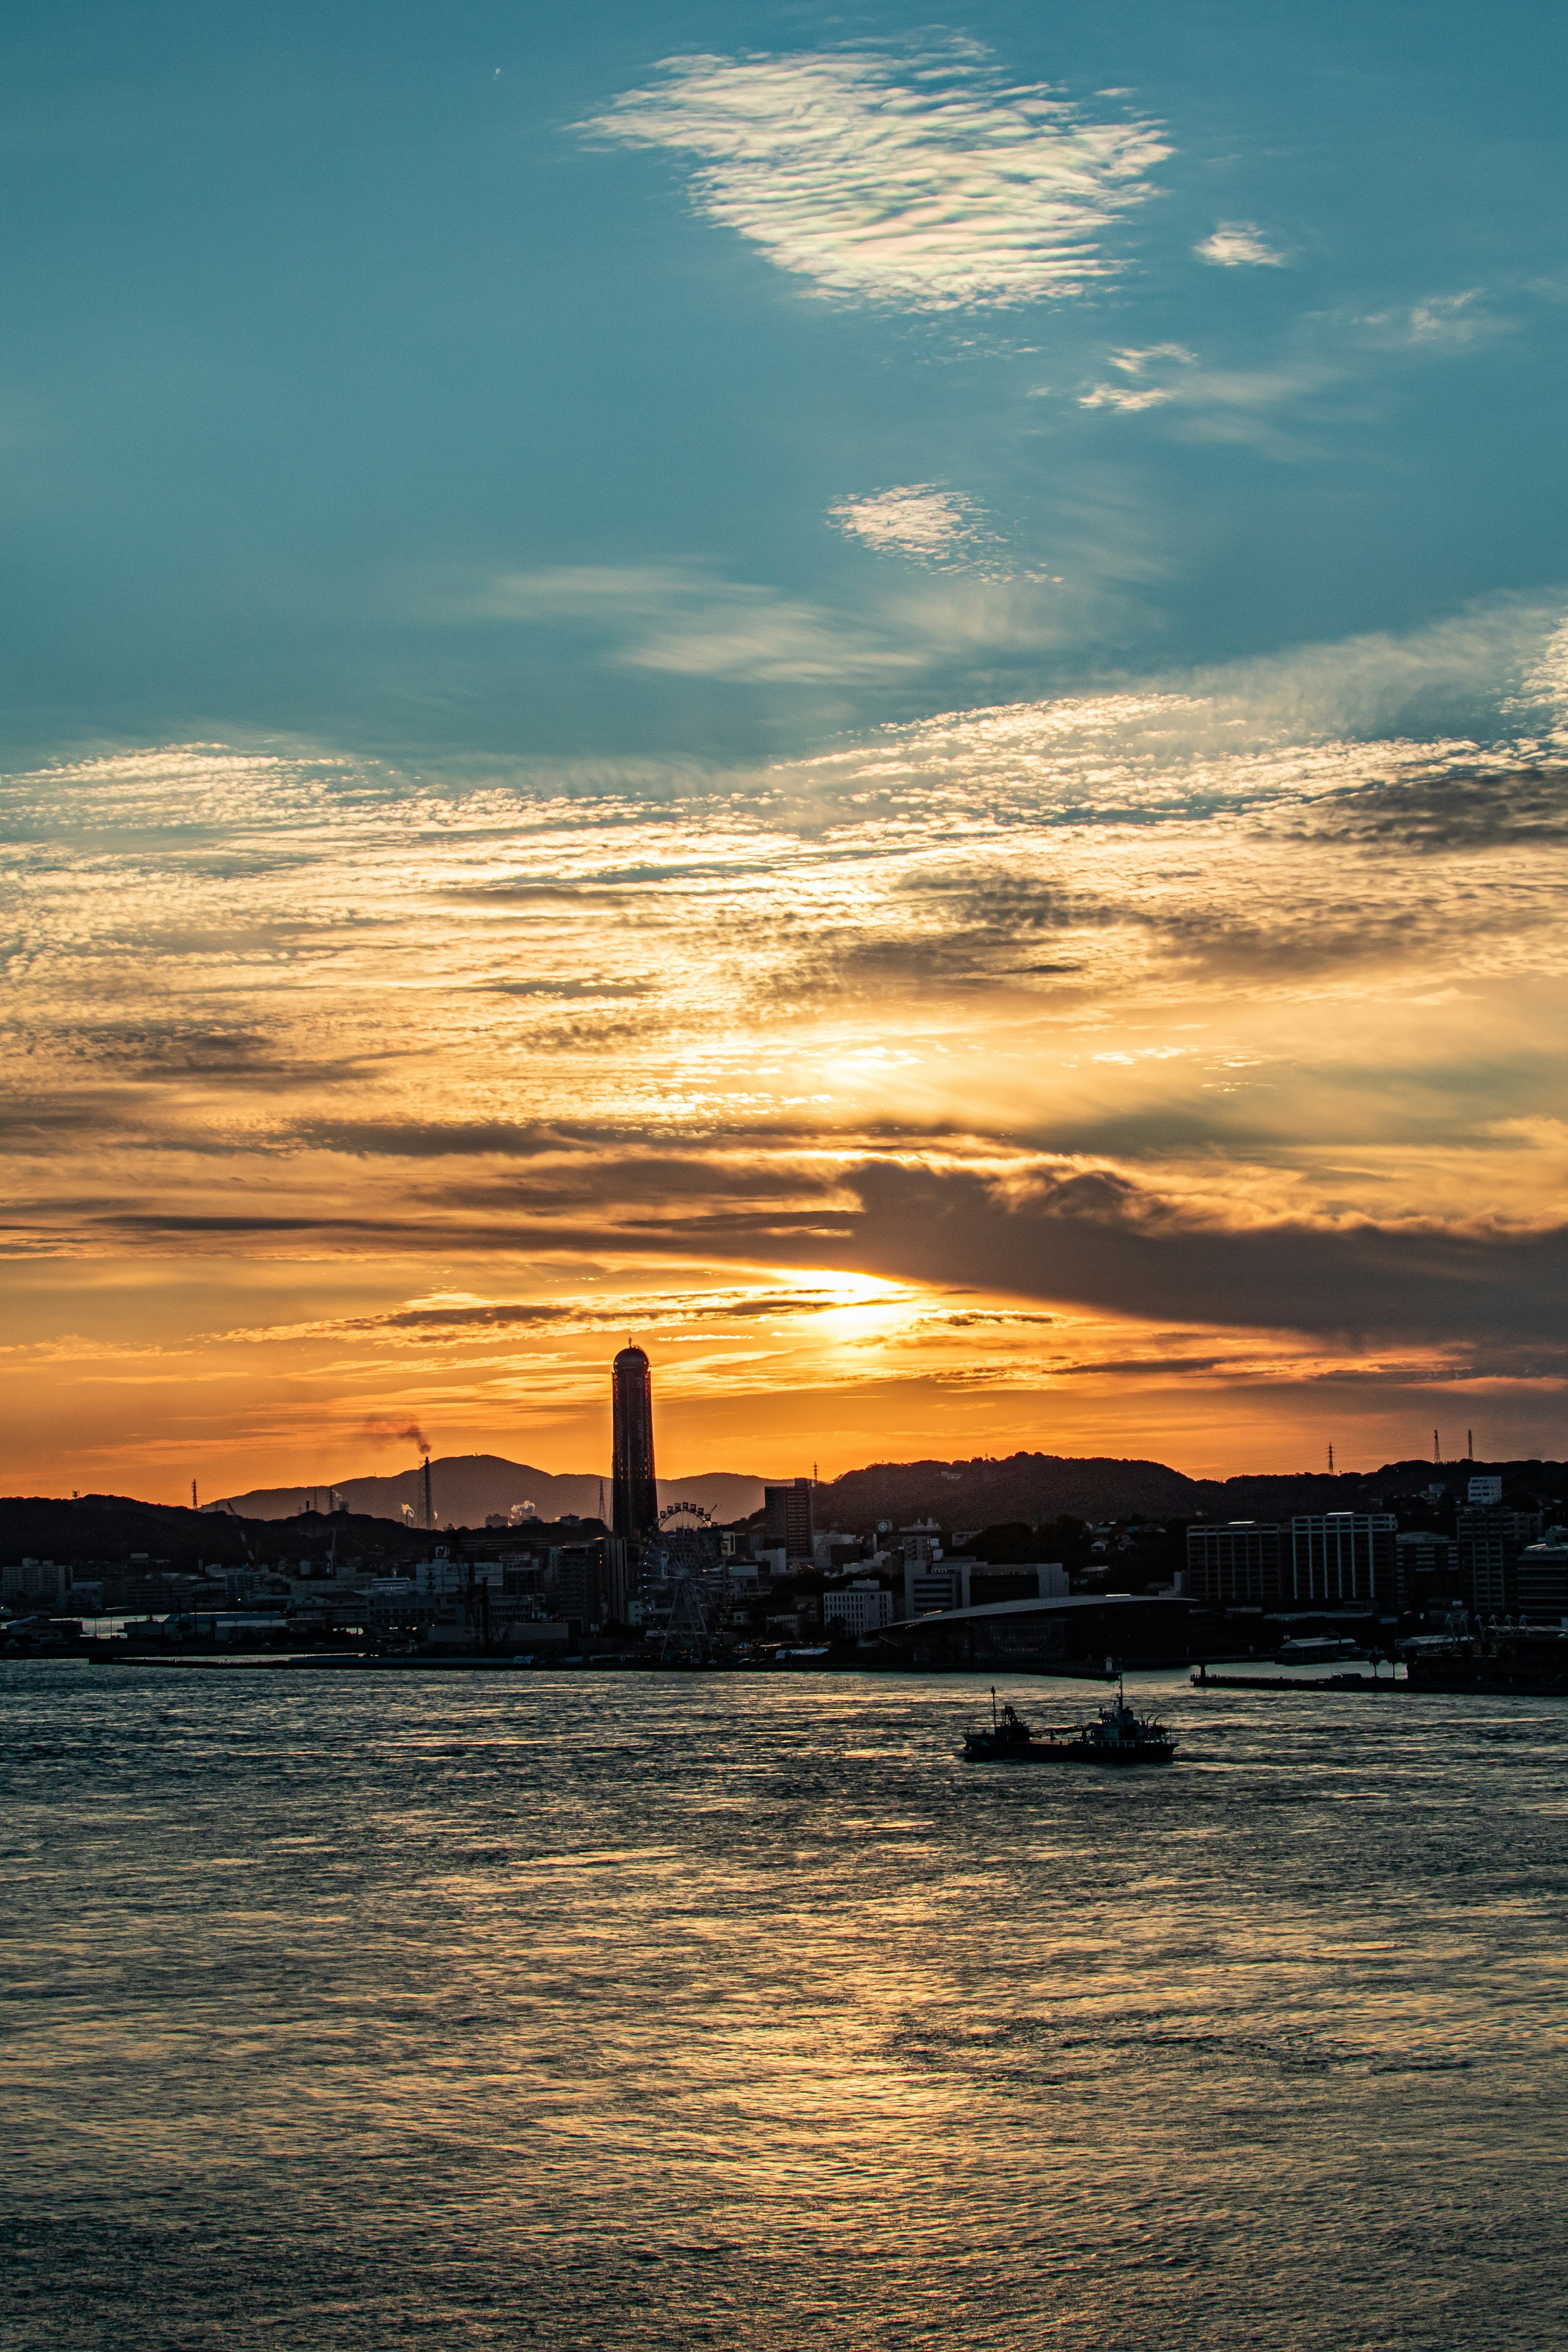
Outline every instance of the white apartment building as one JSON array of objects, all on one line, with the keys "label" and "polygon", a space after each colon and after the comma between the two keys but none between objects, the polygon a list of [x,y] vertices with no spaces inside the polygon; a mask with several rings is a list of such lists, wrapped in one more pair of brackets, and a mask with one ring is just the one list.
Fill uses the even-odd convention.
[{"label": "white apartment building", "polygon": [[823,1613],[825,1629],[838,1625],[845,1633],[858,1637],[879,1630],[893,1621],[894,1595],[871,1580],[859,1580],[847,1588],[826,1592],[823,1597]]}]

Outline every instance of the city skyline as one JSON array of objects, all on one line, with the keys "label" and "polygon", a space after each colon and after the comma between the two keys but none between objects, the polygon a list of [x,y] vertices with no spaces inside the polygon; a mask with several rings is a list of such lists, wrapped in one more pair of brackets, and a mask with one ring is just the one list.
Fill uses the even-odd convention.
[{"label": "city skyline", "polygon": [[657,1361],[662,1458],[674,1475],[1039,1451],[1148,1457],[1198,1475],[1418,1455],[1435,1422],[1493,1457],[1563,1454],[1563,861],[1568,853],[1568,511],[1557,390],[1568,320],[1553,22],[1507,5],[1482,43],[1457,8],[1029,11],[1000,0],[918,30],[892,9],[610,9],[588,32],[478,5],[363,11],[286,5],[261,23],[160,0],[132,22],[99,5],[9,35],[5,181],[17,235],[0,388],[0,474],[7,499],[0,807],[7,848],[6,1324],[0,1378],[20,1491],[228,1492],[390,1467],[411,1436],[572,1471],[611,1454],[604,1358],[630,1328]]}]

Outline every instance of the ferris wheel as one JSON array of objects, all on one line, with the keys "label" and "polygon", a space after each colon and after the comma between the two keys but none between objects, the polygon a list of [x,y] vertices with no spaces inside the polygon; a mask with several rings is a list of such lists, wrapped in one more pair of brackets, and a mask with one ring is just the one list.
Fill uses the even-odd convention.
[{"label": "ferris wheel", "polygon": [[700,1504],[690,1501],[677,1501],[665,1505],[658,1513],[658,1526],[661,1530],[683,1528],[712,1528],[715,1524],[710,1513]]}]

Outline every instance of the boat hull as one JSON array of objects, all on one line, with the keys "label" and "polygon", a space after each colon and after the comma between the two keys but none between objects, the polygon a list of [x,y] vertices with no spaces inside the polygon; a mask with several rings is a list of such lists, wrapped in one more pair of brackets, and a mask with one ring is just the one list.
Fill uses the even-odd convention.
[{"label": "boat hull", "polygon": [[1007,1747],[973,1744],[963,1750],[963,1760],[975,1762],[1079,1764],[1120,1769],[1172,1763],[1175,1751],[1173,1744],[1155,1743],[1098,1747],[1089,1743],[1064,1742]]}]

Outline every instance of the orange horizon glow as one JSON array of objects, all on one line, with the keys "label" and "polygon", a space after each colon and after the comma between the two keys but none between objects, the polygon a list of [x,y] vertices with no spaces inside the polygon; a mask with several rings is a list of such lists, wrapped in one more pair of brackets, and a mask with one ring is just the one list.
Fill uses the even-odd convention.
[{"label": "orange horizon glow", "polygon": [[[1562,1349],[1546,1307],[1568,1143],[1551,1088],[1564,1011],[1557,847],[1498,841],[1426,853],[1421,894],[1390,919],[1378,898],[1385,777],[1450,795],[1475,747],[1238,741],[1231,706],[1126,698],[961,715],[791,769],[748,803],[710,786],[666,806],[513,782],[438,791],[355,765],[200,748],[92,761],[26,782],[51,820],[19,864],[37,947],[13,990],[36,1043],[12,1113],[7,1335],[0,1358],[12,1488],[184,1496],[338,1481],[387,1457],[386,1431],[417,1424],[439,1453],[493,1452],[552,1471],[608,1461],[607,1361],[630,1329],[655,1358],[662,1473],[841,1471],[878,1460],[1041,1453],[1142,1456],[1201,1475],[1426,1455],[1434,1422],[1493,1455],[1563,1453]],[[1491,919],[1463,919],[1482,873]]]}]

